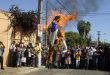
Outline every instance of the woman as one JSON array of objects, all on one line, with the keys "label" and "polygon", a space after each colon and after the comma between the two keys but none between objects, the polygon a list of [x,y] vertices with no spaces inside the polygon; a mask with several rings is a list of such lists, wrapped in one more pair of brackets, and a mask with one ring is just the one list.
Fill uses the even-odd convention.
[{"label": "woman", "polygon": [[21,66],[25,66],[26,64],[26,55],[28,55],[24,52],[26,52],[26,48],[23,44],[22,46],[21,57]]},{"label": "woman", "polygon": [[66,68],[70,68],[71,62],[71,54],[70,50],[67,50],[66,54],[65,55],[65,60]]},{"label": "woman", "polygon": [[22,53],[22,47],[21,43],[16,46],[16,50],[17,62],[17,67],[21,67],[21,63]]},{"label": "woman", "polygon": [[27,61],[27,66],[31,66],[31,63],[32,51],[31,47],[28,45],[27,46],[27,50],[26,48],[27,52],[27,60],[26,63]]}]

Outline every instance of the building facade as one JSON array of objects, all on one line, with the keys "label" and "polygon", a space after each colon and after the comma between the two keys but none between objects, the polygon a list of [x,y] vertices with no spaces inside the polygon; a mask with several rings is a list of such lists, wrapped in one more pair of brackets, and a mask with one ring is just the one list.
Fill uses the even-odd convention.
[{"label": "building facade", "polygon": [[11,43],[11,38],[12,28],[8,29],[10,24],[9,15],[11,15],[7,12],[2,10],[0,10],[0,41],[3,42],[3,43],[5,47],[4,56],[3,55],[4,61],[3,59],[4,63],[4,66],[6,66],[8,62],[8,57],[9,53],[8,55],[9,51],[9,47]]},{"label": "building facade", "polygon": [[[26,45],[29,43],[32,43],[34,45],[36,41],[36,31],[28,35],[24,35],[22,31],[21,31],[19,27],[15,29],[15,32],[11,26],[10,27],[11,22],[9,16],[10,18],[10,13],[9,13],[6,11],[0,10],[0,41],[3,42],[3,43],[5,47],[4,55],[3,56],[4,60],[2,61],[4,61],[4,65],[5,67],[8,66],[10,60],[9,59],[9,48],[11,44],[12,41],[16,41],[14,42],[19,43],[21,40],[22,38],[22,42]],[[21,34],[22,32],[22,36]]]}]

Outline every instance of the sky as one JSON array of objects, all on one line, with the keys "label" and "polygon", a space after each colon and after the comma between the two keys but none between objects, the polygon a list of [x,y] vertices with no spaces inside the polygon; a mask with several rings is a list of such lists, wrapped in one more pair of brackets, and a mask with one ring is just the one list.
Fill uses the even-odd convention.
[{"label": "sky", "polygon": [[[97,40],[97,31],[101,31],[100,35],[101,33],[100,39],[101,37],[101,41],[110,42],[110,24],[109,26],[110,22],[110,3],[109,5],[110,0],[104,0],[104,2],[100,5],[98,10],[94,12],[91,13],[98,13],[96,14],[92,14],[94,15],[89,14],[83,17],[83,20],[88,21],[90,22],[92,26],[91,25],[91,30],[90,34],[91,34],[93,40]],[[12,4],[13,6],[14,4],[19,6],[19,8],[26,11],[33,10],[37,10],[38,4],[38,0],[0,0],[0,9],[8,11]],[[77,28],[75,27],[71,24],[71,25],[66,28],[66,31],[73,31],[77,32]],[[78,23],[76,22],[74,22],[74,25]],[[72,26],[74,27],[71,27]]]},{"label": "sky", "polygon": [[7,10],[8,11],[12,4],[13,5],[18,5],[20,9],[22,9],[26,11],[33,10],[37,10],[38,4],[38,0],[0,0],[0,9]]},{"label": "sky", "polygon": [[110,6],[109,2],[110,2],[109,0],[104,0],[104,1],[98,10],[99,11],[94,12],[97,13],[102,13],[100,14],[94,15],[92,16],[88,14],[88,15],[83,18],[84,20],[89,21],[91,22],[92,28],[91,32],[90,32],[92,36],[92,37],[95,41],[95,38],[97,41],[97,31],[101,31],[100,35],[101,33],[100,37],[103,42],[105,41],[106,42],[110,42]]}]

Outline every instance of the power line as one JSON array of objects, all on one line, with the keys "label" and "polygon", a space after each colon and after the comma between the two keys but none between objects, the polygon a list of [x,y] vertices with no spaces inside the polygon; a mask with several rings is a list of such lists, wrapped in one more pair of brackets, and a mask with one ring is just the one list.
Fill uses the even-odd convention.
[{"label": "power line", "polygon": [[[69,14],[71,14],[69,10],[73,10],[69,8],[66,8],[62,1],[64,0],[55,0],[58,2],[56,3],[59,3],[55,5],[51,4],[53,3],[49,2],[52,6],[54,6],[54,8],[58,9],[60,9],[55,6],[59,6],[58,5],[59,4],[60,5],[59,8],[60,6]],[[97,13],[99,12],[95,13],[81,13],[77,16],[86,16],[84,15],[90,16],[103,15],[110,15],[110,13],[109,12]],[[76,25],[75,25],[72,23],[76,29],[77,29]],[[61,8],[61,10],[62,10],[62,9]]]},{"label": "power line", "polygon": [[[68,13],[69,14],[71,15],[70,11],[69,13],[68,11],[62,3],[58,0],[57,0],[60,5],[61,3],[61,5]],[[76,29],[78,28],[72,23]]]},{"label": "power line", "polygon": [[[56,0],[60,5],[61,6],[62,6],[65,11],[69,14],[71,15],[71,13],[67,10],[69,9],[66,9],[64,5],[58,0]],[[48,1],[48,3],[52,5],[55,9],[59,9],[58,8]],[[76,24],[75,26],[73,23],[70,24],[74,25],[74,26],[77,30]],[[62,9],[61,8],[61,10],[62,10]]]},{"label": "power line", "polygon": [[67,10],[69,9],[66,9],[64,5],[58,0],[57,1],[68,13],[69,14],[71,13]]},{"label": "power line", "polygon": [[[110,12],[104,12],[100,13],[98,12],[96,13],[79,13],[79,16],[83,16],[87,15],[91,16],[100,15],[110,15]],[[70,9],[71,8],[66,8],[64,4],[62,3],[64,3],[63,0],[56,0],[60,5],[61,6],[62,6],[65,11],[69,14],[70,14],[72,13],[68,10],[72,10],[72,8]],[[58,6],[57,3],[56,5]],[[52,3],[51,2],[51,4],[52,4]],[[62,10],[62,9],[61,8],[61,10]]]},{"label": "power line", "polygon": [[52,4],[52,3],[47,0],[48,4],[49,4],[55,8],[56,8],[56,6]]}]

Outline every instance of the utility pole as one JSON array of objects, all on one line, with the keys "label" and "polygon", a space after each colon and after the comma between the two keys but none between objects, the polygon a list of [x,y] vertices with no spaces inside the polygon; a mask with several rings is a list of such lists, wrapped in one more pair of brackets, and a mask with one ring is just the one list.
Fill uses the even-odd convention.
[{"label": "utility pole", "polygon": [[[42,6],[43,0],[38,0],[38,17],[37,15],[38,19],[38,24],[41,24],[42,20]],[[36,39],[38,41],[42,40],[41,39],[38,35],[39,31],[38,33],[38,26],[37,24],[37,28]]]},{"label": "utility pole", "polygon": [[100,41],[100,34],[101,36],[100,32],[102,31],[97,31],[98,35],[97,33],[98,37],[97,46],[99,45]]},{"label": "utility pole", "polygon": [[38,0],[38,23],[39,25],[42,21],[42,6],[43,0]]},{"label": "utility pole", "polygon": [[[48,17],[47,16],[48,16],[47,12],[48,14],[48,0],[46,0],[46,25],[47,25]],[[45,44],[47,47],[47,42],[48,38],[47,40],[47,34],[45,29]]]}]

